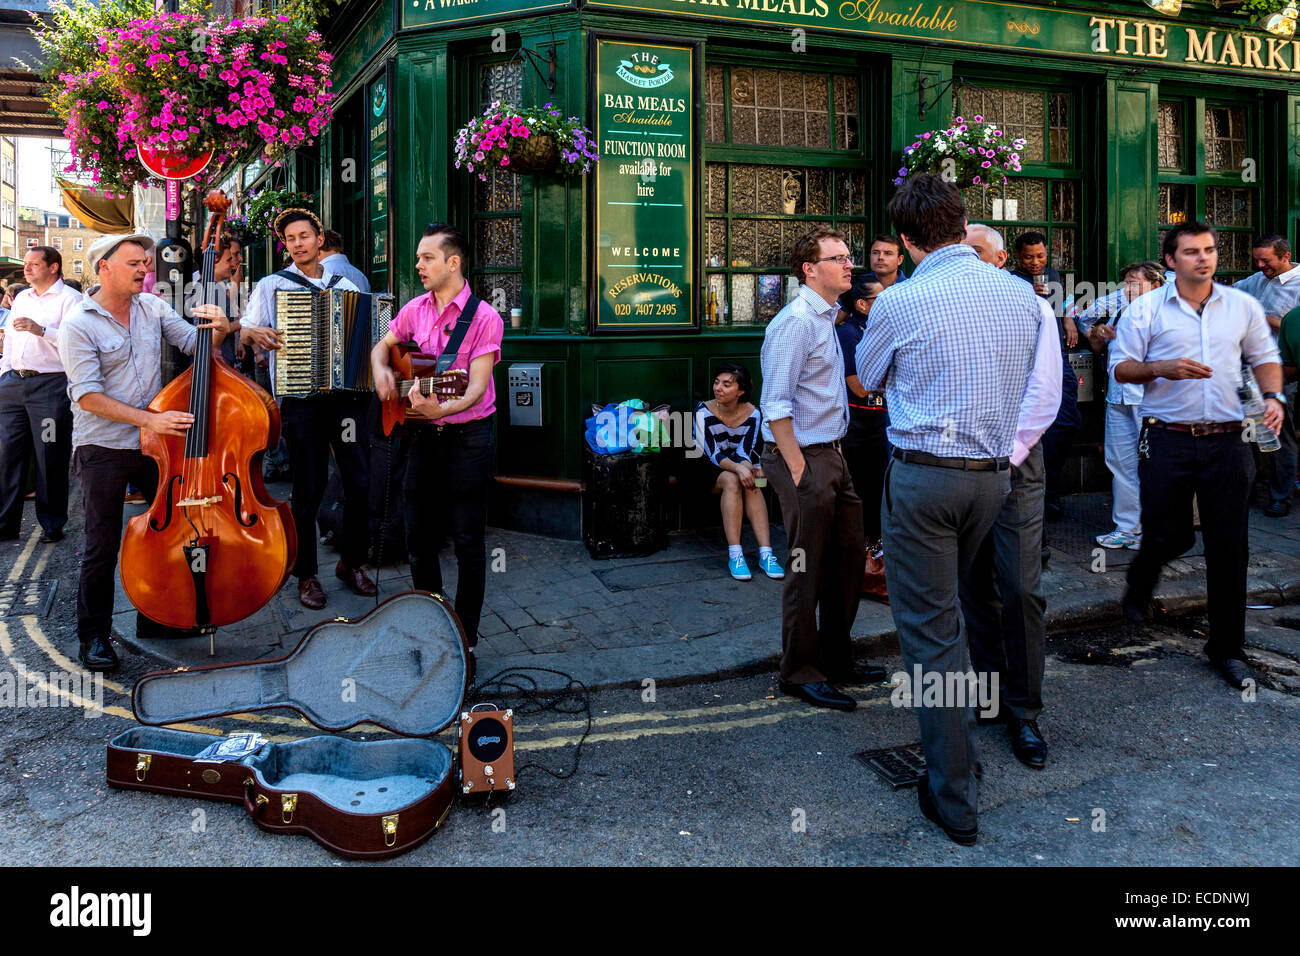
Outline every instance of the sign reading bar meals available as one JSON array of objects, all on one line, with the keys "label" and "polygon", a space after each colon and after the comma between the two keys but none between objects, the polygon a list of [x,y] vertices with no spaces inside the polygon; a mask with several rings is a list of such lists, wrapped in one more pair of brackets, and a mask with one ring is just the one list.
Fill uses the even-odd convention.
[{"label": "sign reading bar meals available", "polygon": [[595,170],[596,260],[596,330],[662,329],[694,326],[693,194],[694,190],[693,48],[607,39],[595,40],[595,134],[601,159]]}]

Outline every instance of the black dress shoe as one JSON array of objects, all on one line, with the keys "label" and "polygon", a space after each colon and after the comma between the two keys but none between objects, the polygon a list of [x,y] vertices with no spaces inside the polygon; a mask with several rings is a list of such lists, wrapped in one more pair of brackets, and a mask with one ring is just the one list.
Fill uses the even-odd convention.
[{"label": "black dress shoe", "polygon": [[854,684],[860,684],[883,683],[889,680],[888,672],[885,667],[863,663],[855,663],[846,674],[838,678],[839,683]]},{"label": "black dress shoe", "polygon": [[783,693],[797,697],[815,706],[848,711],[855,711],[857,704],[854,699],[840,692],[825,681],[795,684],[782,681],[778,684]]},{"label": "black dress shoe", "polygon": [[119,665],[119,660],[107,637],[99,637],[81,642],[78,659],[82,666],[93,672],[109,672],[115,670]]},{"label": "black dress shoe", "polygon": [[928,787],[928,775],[922,774],[918,780],[917,789],[920,808],[924,816],[939,826],[952,841],[963,846],[972,846],[977,843],[978,827],[963,829],[952,827],[942,820]]},{"label": "black dress shoe", "polygon": [[1025,765],[1033,769],[1040,770],[1045,767],[1047,752],[1046,744],[1034,720],[1015,719],[1008,723],[1014,755]]},{"label": "black dress shoe", "polygon": [[43,530],[39,540],[42,543],[58,543],[64,536],[62,530],[56,529],[54,530]]},{"label": "black dress shoe", "polygon": [[1289,502],[1283,501],[1273,501],[1264,510],[1265,515],[1272,518],[1278,518],[1288,516],[1291,510],[1291,506]]},{"label": "black dress shoe", "polygon": [[1245,688],[1247,680],[1251,679],[1249,668],[1245,661],[1233,658],[1217,661],[1216,667],[1230,686],[1239,689]]},{"label": "black dress shoe", "polygon": [[1127,590],[1121,601],[1121,606],[1125,619],[1130,623],[1139,624],[1150,620],[1152,616],[1151,600],[1139,601]]}]

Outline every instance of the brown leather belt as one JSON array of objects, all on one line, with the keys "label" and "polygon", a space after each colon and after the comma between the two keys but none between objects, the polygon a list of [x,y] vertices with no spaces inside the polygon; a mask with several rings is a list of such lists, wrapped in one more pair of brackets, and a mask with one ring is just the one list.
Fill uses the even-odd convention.
[{"label": "brown leather belt", "polygon": [[1221,422],[1185,424],[1164,422],[1154,418],[1147,418],[1143,420],[1147,426],[1175,432],[1191,434],[1195,437],[1220,434],[1241,432],[1244,426],[1242,422]]},{"label": "brown leather belt", "polygon": [[954,469],[984,471],[982,470],[996,471],[1007,470],[1010,466],[1010,460],[1006,457],[982,459],[975,459],[955,457],[940,457],[921,452],[894,448],[891,453],[894,459],[907,463],[913,463]]}]

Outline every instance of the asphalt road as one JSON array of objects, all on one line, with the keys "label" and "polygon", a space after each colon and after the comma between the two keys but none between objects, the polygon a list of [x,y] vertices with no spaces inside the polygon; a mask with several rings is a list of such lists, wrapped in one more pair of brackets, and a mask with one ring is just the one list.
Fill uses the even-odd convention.
[{"label": "asphalt road", "polygon": [[[822,711],[778,694],[774,675],[682,686],[604,692],[591,697],[593,726],[574,777],[560,781],[535,768],[521,772],[519,789],[508,802],[489,808],[458,803],[442,830],[420,848],[378,866],[530,864],[727,864],[1300,865],[1300,777],[1300,697],[1295,694],[1300,622],[1281,611],[1258,611],[1251,639],[1271,663],[1252,701],[1229,689],[1199,656],[1201,620],[1184,619],[1142,629],[1124,627],[1055,636],[1050,640],[1042,728],[1051,748],[1048,768],[1034,772],[1015,761],[1002,727],[977,730],[983,765],[979,846],[967,849],[952,844],[918,814],[914,789],[893,790],[854,755],[919,739],[914,714],[892,706],[888,686],[856,688],[861,707],[852,715]],[[104,781],[105,742],[131,725],[128,688],[157,662],[133,655],[103,686],[104,713],[88,718],[81,707],[19,707],[0,711],[0,864],[153,865],[350,865],[305,838],[258,831],[239,806],[111,789]],[[58,579],[52,613],[0,616],[0,670],[47,673],[65,668],[75,651],[75,553],[23,541],[0,545],[0,580]],[[564,772],[571,764],[585,718],[548,711],[518,716],[518,759]],[[213,733],[252,728],[281,741],[315,732],[294,714],[269,712],[247,720],[203,720],[200,728]]]}]

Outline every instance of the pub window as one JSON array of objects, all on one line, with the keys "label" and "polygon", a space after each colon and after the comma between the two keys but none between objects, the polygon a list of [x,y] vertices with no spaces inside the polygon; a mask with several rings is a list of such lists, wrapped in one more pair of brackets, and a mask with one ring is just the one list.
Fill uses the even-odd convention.
[{"label": "pub window", "polygon": [[1254,272],[1251,244],[1259,223],[1258,187],[1242,180],[1243,164],[1251,154],[1251,133],[1247,107],[1219,104],[1191,98],[1162,100],[1158,103],[1158,129],[1157,240],[1160,245],[1171,226],[1197,218],[1215,227],[1219,238],[1219,278],[1232,281]]},{"label": "pub window", "polygon": [[[504,304],[500,310],[509,328],[509,309],[523,307],[523,281],[522,176],[504,169],[494,168],[486,171],[487,181],[479,180],[477,173],[470,173],[473,192],[469,236],[471,247],[471,286],[475,294],[495,307]],[[481,113],[493,102],[521,105],[523,98],[523,65],[521,60],[478,63],[475,85],[475,112]]]},{"label": "pub window", "polygon": [[1080,215],[1081,175],[1075,163],[1076,144],[1071,134],[1075,102],[1072,92],[1027,88],[985,88],[969,86],[960,88],[958,99],[961,116],[971,121],[976,114],[1000,127],[1006,137],[1027,141],[1020,153],[1023,173],[1010,176],[1002,185],[986,188],[971,186],[962,191],[969,218],[992,226],[1002,234],[1008,251],[1008,268],[1015,268],[1013,242],[1023,232],[1033,231],[1047,234],[1050,250],[1049,264],[1062,274],[1075,272],[1080,268],[1078,242]]},{"label": "pub window", "polygon": [[788,267],[788,251],[797,237],[823,224],[844,231],[857,265],[866,263],[866,177],[859,140],[859,81],[855,76],[824,71],[800,71],[714,63],[705,69],[705,138],[709,146],[705,174],[705,251],[706,289],[700,305],[702,315],[709,316],[709,304],[716,301],[716,325],[738,327],[760,325],[770,320],[793,296],[798,286]]}]

